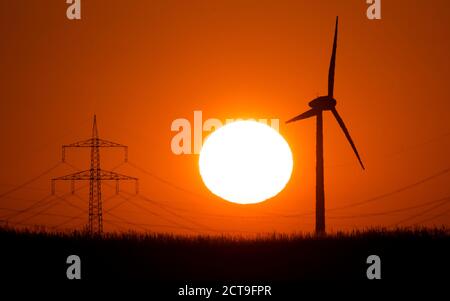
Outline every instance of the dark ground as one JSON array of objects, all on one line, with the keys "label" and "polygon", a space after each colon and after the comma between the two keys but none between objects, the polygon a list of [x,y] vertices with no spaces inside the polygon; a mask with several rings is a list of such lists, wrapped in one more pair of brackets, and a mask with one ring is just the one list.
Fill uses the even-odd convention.
[{"label": "dark ground", "polygon": [[381,271],[382,279],[393,280],[433,280],[450,281],[450,231],[446,229],[423,229],[390,231],[378,230],[371,230],[349,234],[340,234],[319,238],[308,236],[297,236],[291,237],[276,235],[250,240],[237,239],[222,237],[183,237],[166,235],[112,234],[101,237],[90,237],[80,232],[68,234],[55,233],[49,234],[30,231],[17,231],[10,229],[0,228],[0,265],[1,277],[7,280],[66,280],[67,259],[68,255],[77,254],[81,259],[81,273],[84,280],[100,280],[140,279],[160,281],[251,281],[290,281],[324,279],[349,280],[366,280],[367,256],[374,254],[381,258]]}]

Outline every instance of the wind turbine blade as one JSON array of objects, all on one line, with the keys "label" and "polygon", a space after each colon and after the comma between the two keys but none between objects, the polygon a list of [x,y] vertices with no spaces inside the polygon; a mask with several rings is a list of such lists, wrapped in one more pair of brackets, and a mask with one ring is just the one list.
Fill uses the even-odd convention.
[{"label": "wind turbine blade", "polygon": [[315,116],[317,114],[316,110],[312,109],[309,110],[285,122],[288,123],[289,123],[300,120]]},{"label": "wind turbine blade", "polygon": [[352,148],[360,163],[362,168],[365,169],[365,168],[360,157],[355,145],[344,123],[342,119],[335,108],[334,108],[331,110],[336,119],[344,133]]},{"label": "wind turbine blade", "polygon": [[336,17],[335,33],[334,36],[333,47],[331,59],[329,68],[328,83],[328,96],[333,97],[334,89],[334,83],[335,69],[336,51],[337,45],[338,25],[338,17]]}]

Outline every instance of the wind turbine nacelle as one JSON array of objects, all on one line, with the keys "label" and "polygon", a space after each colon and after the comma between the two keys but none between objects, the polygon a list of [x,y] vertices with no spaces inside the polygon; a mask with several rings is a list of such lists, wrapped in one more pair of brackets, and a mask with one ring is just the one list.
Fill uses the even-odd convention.
[{"label": "wind turbine nacelle", "polygon": [[336,105],[336,101],[334,98],[327,96],[321,96],[309,102],[309,106],[314,109],[319,110],[329,110],[333,109]]}]

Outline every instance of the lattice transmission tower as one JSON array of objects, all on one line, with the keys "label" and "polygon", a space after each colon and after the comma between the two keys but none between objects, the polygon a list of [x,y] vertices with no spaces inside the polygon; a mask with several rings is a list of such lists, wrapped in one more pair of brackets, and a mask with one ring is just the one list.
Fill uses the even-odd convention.
[{"label": "lattice transmission tower", "polygon": [[120,148],[124,148],[124,159],[126,163],[128,159],[128,147],[124,145],[99,138],[95,114],[94,117],[92,131],[92,137],[89,139],[62,146],[62,161],[65,162],[65,152],[66,148],[70,148],[89,147],[91,151],[90,158],[90,169],[59,177],[52,178],[52,194],[55,194],[55,182],[60,180],[67,181],[71,181],[72,194],[75,192],[75,181],[89,181],[89,199],[88,222],[88,231],[92,234],[102,234],[103,230],[102,205],[102,189],[101,191],[102,181],[108,180],[111,181],[116,181],[116,193],[119,193],[119,182],[123,180],[130,180],[135,182],[136,194],[138,193],[138,178],[120,174],[115,172],[101,169],[100,160],[100,148],[111,147]]}]

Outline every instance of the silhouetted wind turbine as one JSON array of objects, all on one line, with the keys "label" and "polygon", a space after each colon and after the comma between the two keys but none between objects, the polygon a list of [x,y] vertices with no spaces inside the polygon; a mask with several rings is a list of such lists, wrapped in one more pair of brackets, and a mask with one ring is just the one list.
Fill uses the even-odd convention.
[{"label": "silhouetted wind turbine", "polygon": [[318,97],[310,102],[309,103],[311,109],[285,122],[288,123],[304,119],[315,116],[316,118],[316,202],[316,233],[321,234],[325,232],[325,212],[324,189],[324,171],[323,148],[323,111],[331,111],[339,124],[349,142],[363,169],[364,169],[364,166],[353,141],[342,119],[335,108],[336,102],[333,95],[336,53],[338,28],[338,17],[336,17],[336,21],[334,38],[332,54],[329,68],[328,83],[328,95]]}]

